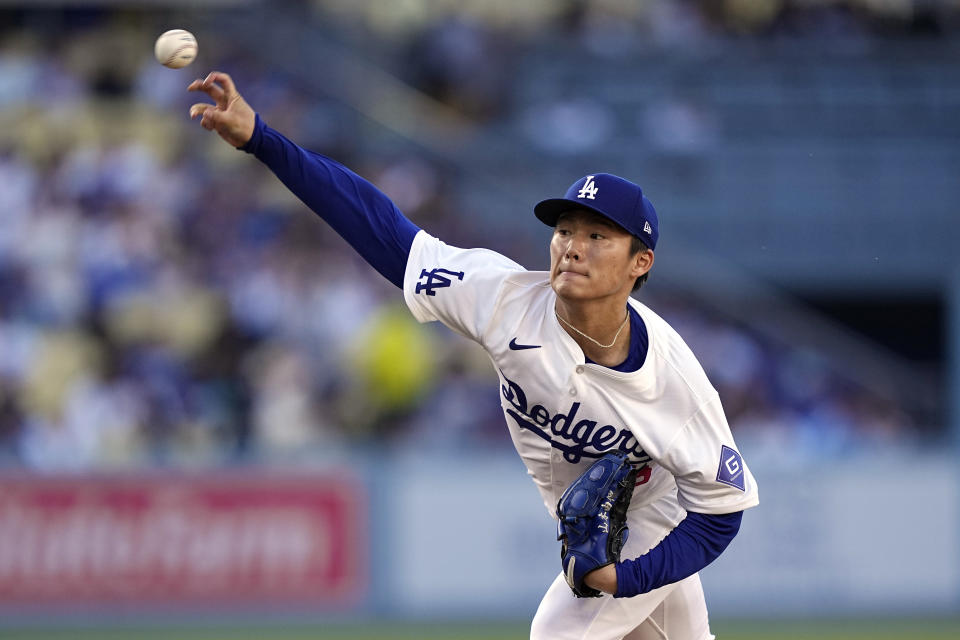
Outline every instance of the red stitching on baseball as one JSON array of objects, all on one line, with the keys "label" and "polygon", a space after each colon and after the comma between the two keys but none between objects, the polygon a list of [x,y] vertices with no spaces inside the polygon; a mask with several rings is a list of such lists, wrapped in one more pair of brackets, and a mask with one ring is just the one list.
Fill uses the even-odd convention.
[{"label": "red stitching on baseball", "polygon": [[192,43],[182,45],[172,53],[164,63],[165,65],[169,64],[174,61],[179,54],[184,50],[193,47]]}]

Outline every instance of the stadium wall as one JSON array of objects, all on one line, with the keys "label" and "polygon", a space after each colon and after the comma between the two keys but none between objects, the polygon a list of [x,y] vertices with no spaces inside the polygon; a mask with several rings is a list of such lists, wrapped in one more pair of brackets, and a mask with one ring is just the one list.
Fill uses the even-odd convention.
[{"label": "stadium wall", "polygon": [[[325,618],[529,618],[558,570],[554,526],[517,458],[501,454],[434,456],[397,454],[365,459],[360,468],[328,467],[313,471],[244,471],[210,474],[77,476],[5,474],[0,495],[0,620],[8,623],[82,615],[100,619],[132,614],[221,615],[264,613]],[[702,573],[712,616],[788,616],[947,615],[960,605],[960,464],[946,455],[874,454],[843,462],[754,468],[761,490],[761,506],[746,513],[742,530],[726,553]]]}]

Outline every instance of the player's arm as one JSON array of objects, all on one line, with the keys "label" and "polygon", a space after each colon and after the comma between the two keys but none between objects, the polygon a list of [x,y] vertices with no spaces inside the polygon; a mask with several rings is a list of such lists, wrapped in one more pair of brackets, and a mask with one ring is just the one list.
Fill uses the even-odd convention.
[{"label": "player's arm", "polygon": [[659,543],[647,553],[633,560],[624,560],[586,575],[585,581],[590,587],[611,593],[616,597],[629,597],[648,592],[659,587],[677,582],[703,569],[718,557],[738,533],[743,512],[724,514],[707,514],[688,512],[687,517]]},{"label": "player's arm", "polygon": [[203,128],[215,131],[232,146],[252,154],[269,167],[286,186],[335,230],[375,269],[394,284],[402,288],[405,269],[413,239],[420,229],[406,218],[388,197],[367,181],[334,160],[300,147],[266,125],[237,91],[230,76],[221,72],[212,72],[203,80],[196,80],[189,85],[188,90],[205,92],[216,104],[194,104],[190,110],[191,119],[200,116]]},{"label": "player's arm", "polygon": [[[702,569],[719,556],[739,531],[743,510],[756,505],[759,501],[755,480],[737,450],[717,395],[714,391],[699,407],[668,444],[658,462],[673,475],[678,487],[678,500],[687,512],[687,517],[657,545],[646,554],[634,560],[616,564],[615,595],[623,597],[635,595],[682,579]],[[609,582],[612,577],[609,570],[605,576],[596,576]]]}]

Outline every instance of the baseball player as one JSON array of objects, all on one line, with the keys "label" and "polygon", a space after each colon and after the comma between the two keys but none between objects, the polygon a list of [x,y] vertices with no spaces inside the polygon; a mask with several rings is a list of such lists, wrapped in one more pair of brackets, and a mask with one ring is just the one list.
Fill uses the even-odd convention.
[{"label": "baseball player", "polygon": [[499,376],[501,403],[511,438],[552,516],[562,492],[592,463],[609,452],[624,452],[637,473],[626,518],[630,530],[619,560],[587,573],[583,583],[603,596],[578,598],[562,572],[548,589],[532,622],[531,638],[538,640],[582,639],[703,640],[712,637],[698,571],[714,560],[737,534],[743,510],[759,503],[756,483],[735,445],[717,394],[686,344],[662,318],[629,295],[649,276],[659,232],[657,213],[638,185],[604,172],[581,177],[561,197],[537,203],[533,213],[552,229],[549,272],[531,272],[493,250],[453,248],[412,224],[382,192],[337,162],[301,148],[266,125],[241,96],[227,73],[213,72],[187,89],[206,93],[215,104],[193,104],[189,115],[233,146],[257,157],[298,197],[337,231],[368,263],[402,290],[406,303],[419,322],[439,321],[485,347]]}]

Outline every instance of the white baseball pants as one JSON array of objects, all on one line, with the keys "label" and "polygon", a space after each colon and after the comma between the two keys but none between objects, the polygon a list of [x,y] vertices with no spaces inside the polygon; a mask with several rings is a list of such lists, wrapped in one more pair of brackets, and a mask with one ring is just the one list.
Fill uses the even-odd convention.
[{"label": "white baseball pants", "polygon": [[679,582],[630,598],[616,599],[609,595],[598,598],[575,598],[561,573],[553,582],[540,604],[531,626],[531,640],[713,640],[714,636],[710,633],[707,611],[699,576],[695,574]]}]

